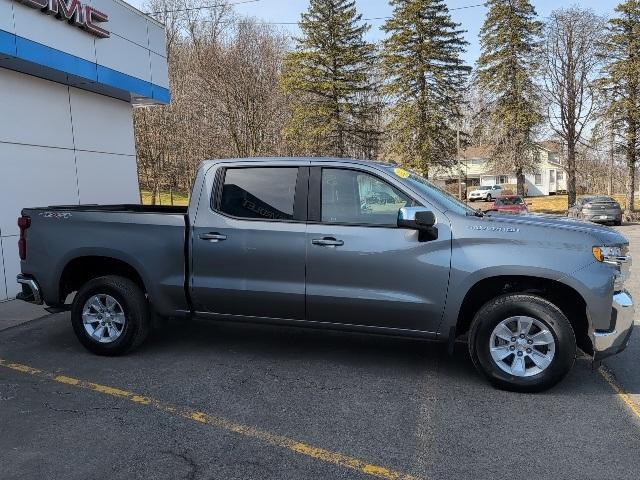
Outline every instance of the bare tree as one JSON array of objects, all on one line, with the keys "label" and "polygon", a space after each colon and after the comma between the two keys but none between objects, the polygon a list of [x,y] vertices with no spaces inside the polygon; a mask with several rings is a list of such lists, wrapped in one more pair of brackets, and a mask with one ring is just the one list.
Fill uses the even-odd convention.
[{"label": "bare tree", "polygon": [[160,192],[168,192],[172,202],[174,192],[188,190],[198,164],[205,159],[235,156],[282,155],[286,146],[281,134],[288,114],[287,99],[279,88],[279,77],[287,44],[286,38],[272,26],[262,25],[250,19],[235,16],[228,3],[221,1],[213,3],[209,0],[153,0],[144,9],[166,25],[169,78],[172,100],[169,105],[135,108],[134,119],[140,182],[142,188],[153,192],[153,203],[160,199]]},{"label": "bare tree", "polygon": [[577,150],[586,128],[593,121],[595,101],[595,81],[599,66],[598,46],[605,30],[606,20],[590,10],[577,7],[554,10],[546,23],[545,29],[544,58],[542,62],[545,95],[548,103],[548,115],[550,124],[556,134],[566,144],[568,206],[574,205],[576,198],[576,160]]}]

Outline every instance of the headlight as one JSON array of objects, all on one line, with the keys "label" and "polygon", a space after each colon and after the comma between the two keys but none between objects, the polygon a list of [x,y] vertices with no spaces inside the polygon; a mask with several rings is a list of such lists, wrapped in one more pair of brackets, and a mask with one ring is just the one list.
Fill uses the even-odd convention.
[{"label": "headlight", "polygon": [[592,248],[592,252],[595,259],[600,262],[606,262],[617,263],[618,258],[623,256],[622,247],[600,246],[595,246]]},{"label": "headlight", "polygon": [[613,280],[615,292],[623,290],[625,282],[629,275],[631,264],[631,258],[627,252],[628,248],[625,246],[594,246],[592,249],[593,257],[599,262],[605,263],[612,266],[616,269]]}]

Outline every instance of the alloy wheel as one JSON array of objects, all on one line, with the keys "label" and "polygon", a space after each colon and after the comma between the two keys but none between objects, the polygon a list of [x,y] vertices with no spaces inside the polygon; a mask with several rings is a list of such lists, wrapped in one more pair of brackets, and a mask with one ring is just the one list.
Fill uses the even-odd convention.
[{"label": "alloy wheel", "polygon": [[119,302],[113,297],[107,294],[98,294],[90,297],[85,303],[83,307],[82,314],[83,325],[87,333],[91,339],[100,343],[110,343],[119,338],[123,331],[126,323],[126,317],[123,309]]},{"label": "alloy wheel", "polygon": [[514,316],[506,319],[497,324],[491,335],[489,345],[491,356],[496,365],[505,372],[518,377],[529,377],[540,373],[547,369],[552,362],[555,354],[556,345],[553,334],[547,326],[538,319],[527,316]]}]

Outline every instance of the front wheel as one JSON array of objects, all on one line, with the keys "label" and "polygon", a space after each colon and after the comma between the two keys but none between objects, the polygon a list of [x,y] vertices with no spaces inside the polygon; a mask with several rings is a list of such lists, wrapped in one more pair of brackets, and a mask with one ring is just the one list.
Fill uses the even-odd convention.
[{"label": "front wheel", "polygon": [[474,319],[469,333],[469,349],[472,360],[477,369],[495,386],[502,389],[523,392],[538,392],[546,390],[556,384],[570,371],[576,356],[576,341],[572,326],[561,310],[550,302],[538,296],[526,294],[508,294],[496,298],[488,302],[479,310]]},{"label": "front wheel", "polygon": [[485,199],[487,202],[491,202],[492,201],[492,197],[491,194],[488,194]]},{"label": "front wheel", "polygon": [[151,321],[147,300],[141,288],[134,282],[126,278],[118,276],[103,276],[89,281],[80,288],[74,299],[71,312],[71,321],[75,334],[84,347],[98,355],[114,356],[123,354],[139,346],[147,337],[151,328]]}]

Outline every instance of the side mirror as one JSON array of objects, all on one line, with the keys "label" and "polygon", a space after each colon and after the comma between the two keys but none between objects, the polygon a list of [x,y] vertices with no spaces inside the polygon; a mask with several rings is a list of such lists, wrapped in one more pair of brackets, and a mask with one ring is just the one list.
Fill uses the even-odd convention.
[{"label": "side mirror", "polygon": [[399,228],[403,228],[417,230],[420,232],[419,239],[421,241],[433,240],[438,238],[438,232],[435,226],[436,222],[436,218],[433,212],[423,207],[404,207],[399,210],[397,224]]}]

